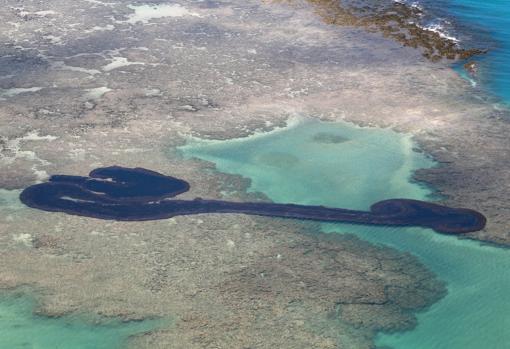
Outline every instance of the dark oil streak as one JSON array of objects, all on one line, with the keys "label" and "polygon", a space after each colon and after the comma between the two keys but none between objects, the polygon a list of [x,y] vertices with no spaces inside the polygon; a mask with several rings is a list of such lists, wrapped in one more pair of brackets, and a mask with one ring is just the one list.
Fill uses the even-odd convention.
[{"label": "dark oil streak", "polygon": [[88,177],[60,175],[53,175],[48,182],[34,185],[27,188],[20,194],[20,200],[27,206],[43,210],[104,219],[124,221],[138,221],[164,219],[180,215],[211,213],[236,213],[287,218],[374,225],[401,226],[417,226],[429,228],[441,233],[450,234],[461,234],[480,230],[485,227],[486,219],[481,213],[470,209],[454,208],[417,200],[405,199],[393,199],[381,201],[372,205],[369,212],[319,206],[254,202],[244,203],[202,199],[186,200],[170,199],[177,195],[188,191],[190,187],[186,181],[141,168],[128,168],[113,166],[93,170]]}]

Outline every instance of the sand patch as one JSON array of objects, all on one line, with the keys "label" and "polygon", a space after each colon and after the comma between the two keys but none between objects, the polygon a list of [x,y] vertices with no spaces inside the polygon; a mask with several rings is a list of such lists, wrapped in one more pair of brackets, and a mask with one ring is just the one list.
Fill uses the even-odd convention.
[{"label": "sand patch", "polygon": [[191,16],[200,17],[199,14],[191,11],[181,5],[177,4],[161,4],[159,5],[129,5],[128,7],[134,11],[134,13],[129,15],[128,18],[127,23],[134,24],[141,22],[143,24],[147,24],[153,19],[168,17],[178,17]]}]

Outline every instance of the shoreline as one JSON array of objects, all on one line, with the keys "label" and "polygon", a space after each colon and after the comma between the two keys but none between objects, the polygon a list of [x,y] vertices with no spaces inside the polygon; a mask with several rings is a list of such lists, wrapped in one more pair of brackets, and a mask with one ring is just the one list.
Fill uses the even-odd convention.
[{"label": "shoreline", "polygon": [[[463,69],[469,74],[471,58],[488,52],[484,49],[466,49],[455,39],[436,31],[432,37],[425,35],[430,31],[425,27],[414,28],[420,23],[419,19],[427,9],[423,9],[419,4],[395,1],[389,4],[384,2],[379,10],[378,5],[369,5],[359,9],[348,4],[344,5],[337,1],[321,0],[305,0],[313,6],[328,10],[327,14],[319,13],[324,19],[327,24],[360,26],[370,31],[370,24],[375,24],[376,30],[389,39],[398,41],[404,45],[423,51],[423,56],[439,64],[446,64],[447,68],[461,79],[473,83],[455,69],[455,64],[464,63]],[[435,144],[422,135],[421,129],[419,132],[409,131],[420,146],[425,151],[439,164],[437,168],[428,170],[424,169],[418,170],[413,177],[417,180],[432,186],[445,199],[439,202],[451,205],[466,203],[463,199],[459,199],[461,192],[448,186],[452,181],[444,182],[447,178],[459,169],[452,165],[451,154],[443,154],[441,145]],[[474,89],[465,88],[466,100],[479,97],[483,100],[474,103],[486,104],[487,112],[479,118],[491,118],[500,123],[503,128],[510,131],[510,105],[486,87]],[[476,233],[466,237],[478,241],[493,243],[499,246],[510,247],[510,231],[504,220],[489,226],[484,233]],[[393,21],[396,26],[411,33],[411,39],[392,35],[395,30],[382,24],[386,21]],[[429,49],[435,45],[428,42],[442,41],[437,55],[430,54]],[[456,57],[441,49],[444,45],[458,49]],[[355,118],[344,119],[364,126],[366,121]],[[499,208],[485,210],[493,217],[499,213]],[[461,167],[460,172],[468,177],[473,174]],[[479,200],[476,198],[466,201],[470,204],[474,204]],[[487,231],[493,229],[498,231],[495,236]],[[439,62],[443,57],[453,62]],[[503,103],[502,108],[493,104],[492,100],[496,103]],[[501,152],[504,154],[508,148],[501,146]],[[500,203],[502,209],[506,206],[503,199]],[[507,207],[506,217],[510,217],[510,211]],[[372,125],[381,125],[381,123],[371,121]],[[462,182],[461,175],[457,174],[458,181]],[[479,120],[480,125],[487,120]],[[357,18],[352,19],[345,19],[353,16]],[[396,125],[397,131],[400,125]],[[424,35],[419,34],[422,30]],[[359,18],[363,19],[360,23]]]},{"label": "shoreline", "polygon": [[[310,4],[314,8],[317,15],[321,17],[326,24],[331,25],[360,27],[368,31],[379,32],[385,37],[398,42],[404,46],[410,47],[422,51],[423,56],[435,63],[444,59],[451,61],[458,60],[465,60],[487,53],[486,48],[466,47],[459,43],[457,39],[442,32],[440,28],[426,26],[422,22],[426,10],[418,4],[413,3],[409,4],[404,1],[387,1],[363,2],[361,7],[355,1],[344,4],[338,0],[286,0],[291,4],[301,5],[303,1]],[[273,0],[277,2],[283,0]]]}]

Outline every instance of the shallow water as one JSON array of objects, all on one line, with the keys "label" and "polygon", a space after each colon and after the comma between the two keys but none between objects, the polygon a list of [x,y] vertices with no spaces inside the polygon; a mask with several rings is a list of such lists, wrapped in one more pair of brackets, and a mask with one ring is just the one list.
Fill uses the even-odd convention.
[{"label": "shallow water", "polygon": [[[227,141],[208,141],[194,140],[180,149],[185,156],[201,158],[215,163],[219,171],[242,175],[252,180],[251,190],[263,192],[276,202],[290,202],[304,204],[319,204],[357,209],[367,209],[372,202],[397,197],[432,200],[433,194],[429,188],[409,180],[413,170],[434,165],[431,160],[413,150],[413,143],[409,137],[385,129],[361,128],[345,123],[327,123],[309,120],[303,120],[287,128],[247,138]],[[437,234],[430,230],[413,228],[392,228],[339,224],[323,224],[324,231],[351,232],[366,240],[391,246],[400,250],[411,252],[448,284],[448,295],[429,309],[418,315],[418,327],[412,331],[393,334],[380,334],[377,339],[377,345],[403,349],[447,349],[509,348],[510,339],[510,275],[510,251],[448,236]]]},{"label": "shallow water", "polygon": [[69,349],[104,349],[123,348],[127,339],[131,336],[151,330],[159,325],[159,321],[123,322],[117,320],[91,319],[75,316],[67,316],[55,318],[34,315],[35,303],[31,296],[23,295],[4,294],[0,298],[0,348],[17,349],[27,348],[42,349],[54,349],[58,348]]}]

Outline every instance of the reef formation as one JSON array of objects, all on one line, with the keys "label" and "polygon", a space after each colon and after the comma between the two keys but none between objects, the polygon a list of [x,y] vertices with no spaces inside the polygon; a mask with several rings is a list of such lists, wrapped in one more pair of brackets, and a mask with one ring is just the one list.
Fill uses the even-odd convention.
[{"label": "reef formation", "polygon": [[372,205],[369,211],[362,211],[316,206],[259,202],[232,202],[197,198],[193,200],[180,200],[172,198],[189,190],[190,186],[186,181],[142,168],[128,168],[117,166],[94,169],[87,177],[63,175],[54,175],[46,182],[27,187],[20,195],[20,200],[27,206],[43,210],[104,219],[127,221],[139,221],[171,218],[180,215],[215,213],[236,213],[265,216],[335,222],[344,222],[360,224],[399,226],[417,226],[430,228],[440,233],[451,234],[461,234],[480,230],[484,228],[486,220],[482,214],[473,210],[461,208],[453,208],[423,201],[407,199],[393,199],[381,201]]},{"label": "reef formation", "polygon": [[465,48],[460,45],[455,38],[450,37],[432,28],[423,27],[420,23],[424,15],[424,10],[419,6],[396,1],[385,2],[381,1],[374,1],[362,2],[362,6],[357,6],[353,3],[333,0],[305,0],[313,5],[317,13],[327,24],[336,25],[349,25],[364,28],[370,31],[377,31],[405,46],[421,49],[425,57],[433,61],[438,61],[444,58],[452,60],[465,59],[487,53],[487,49],[481,48]]}]

